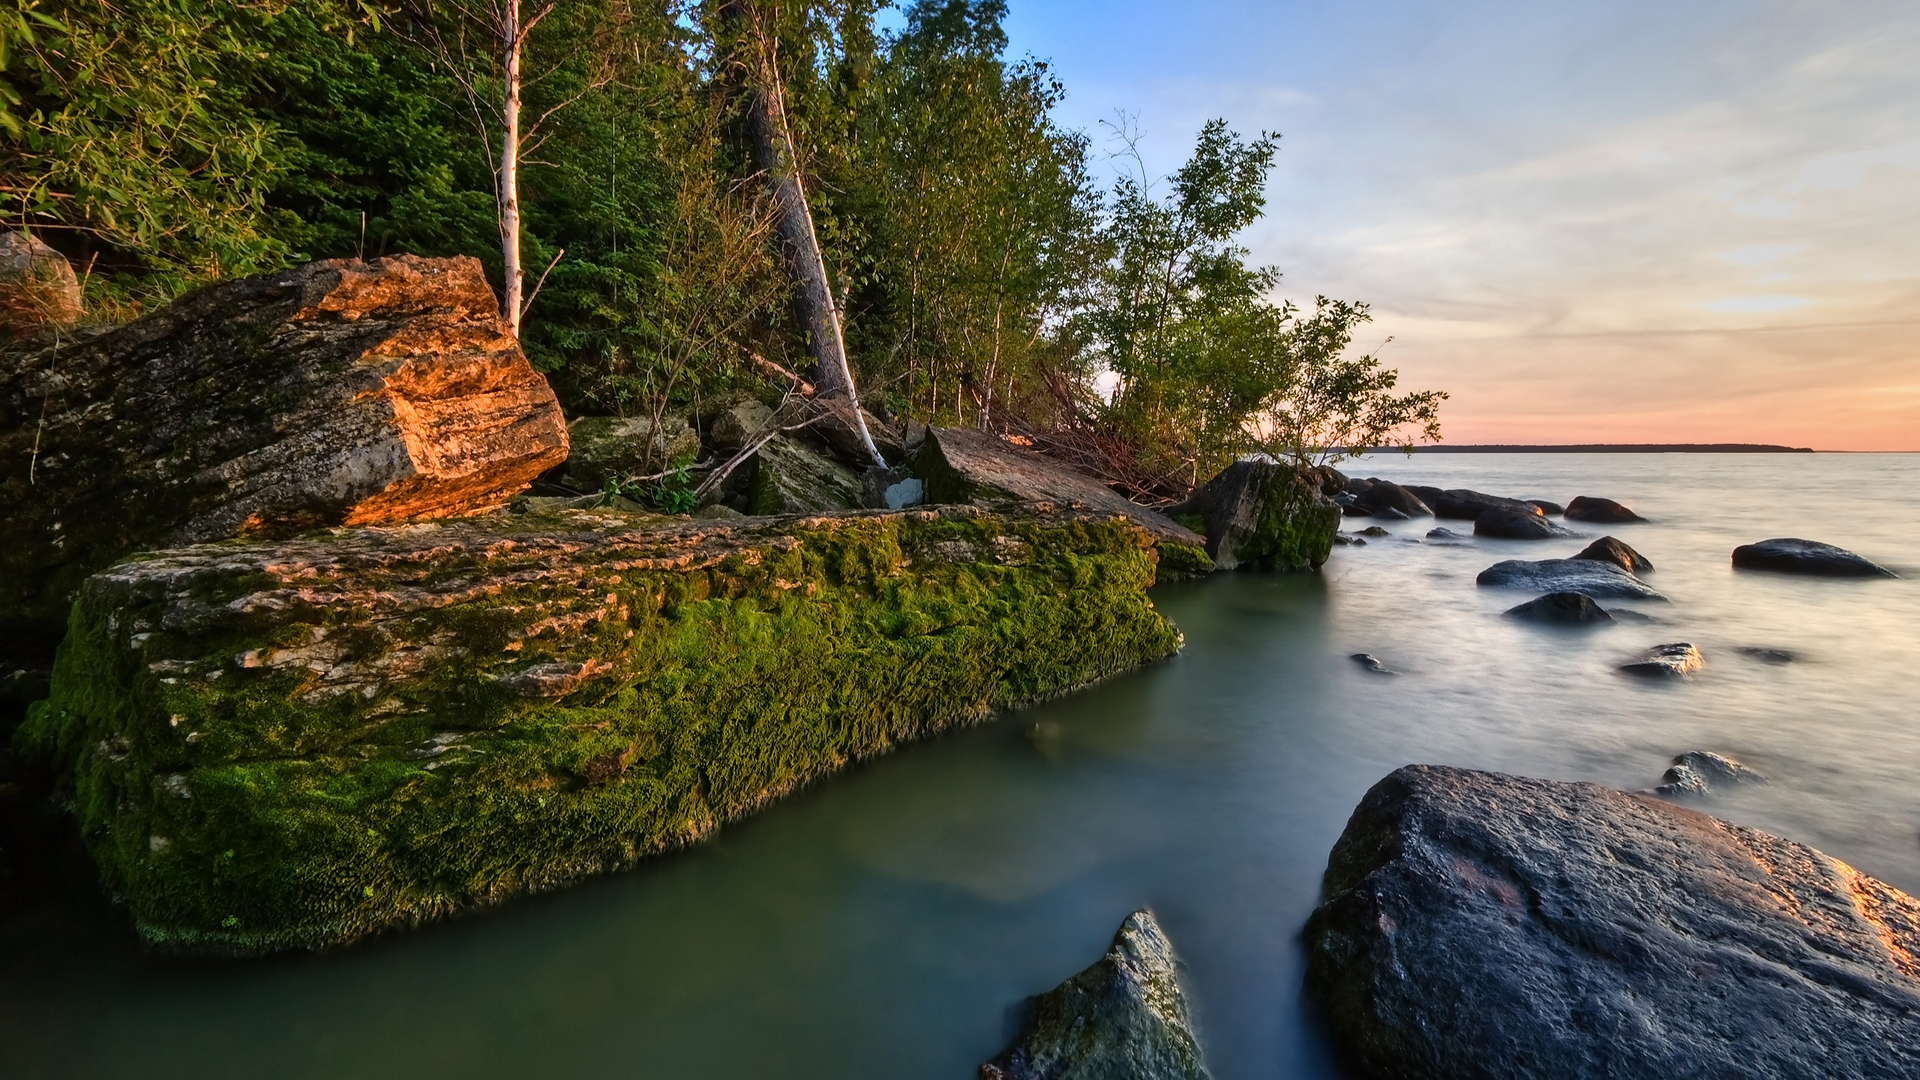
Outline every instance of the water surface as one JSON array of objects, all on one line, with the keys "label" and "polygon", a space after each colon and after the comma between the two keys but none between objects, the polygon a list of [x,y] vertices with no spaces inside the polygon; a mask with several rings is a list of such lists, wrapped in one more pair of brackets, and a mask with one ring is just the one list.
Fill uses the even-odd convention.
[{"label": "water surface", "polygon": [[[1891,455],[1431,455],[1352,462],[1349,472],[1563,502],[1580,493],[1620,499],[1654,522],[1607,528],[1650,558],[1670,603],[1626,602],[1659,620],[1572,632],[1531,627],[1498,617],[1525,595],[1475,587],[1476,573],[1499,558],[1567,556],[1588,541],[1426,543],[1433,520],[1385,523],[1395,536],[1336,552],[1324,575],[1233,574],[1155,590],[1155,601],[1187,634],[1176,659],[860,768],[791,799],[699,848],[566,892],[324,955],[258,962],[184,962],[142,956],[111,910],[33,910],[0,924],[0,1074],[9,1077],[472,1077],[967,1078],[1006,1041],[1008,1007],[1092,962],[1127,912],[1151,905],[1183,957],[1210,1065],[1219,1079],[1337,1075],[1299,997],[1303,954],[1297,933],[1314,904],[1327,852],[1368,785],[1415,760],[1647,788],[1676,753],[1701,748],[1741,758],[1774,781],[1699,803],[1711,812],[1811,843],[1909,891],[1920,889],[1920,735],[1909,685],[1920,664],[1919,457]],[[1902,581],[1821,581],[1730,570],[1731,547],[1776,535],[1837,542],[1903,572]],[[1700,645],[1709,666],[1685,685],[1644,684],[1613,670],[1646,646],[1683,639]],[[1774,665],[1741,655],[1742,646],[1791,650],[1798,660]],[[1400,675],[1370,675],[1346,657],[1374,652]]]}]

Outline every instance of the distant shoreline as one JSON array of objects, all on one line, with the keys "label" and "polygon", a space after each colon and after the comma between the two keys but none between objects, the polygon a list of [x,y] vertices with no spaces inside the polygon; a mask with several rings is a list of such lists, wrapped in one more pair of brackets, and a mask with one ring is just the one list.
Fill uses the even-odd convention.
[{"label": "distant shoreline", "polygon": [[1758,453],[1815,453],[1812,448],[1765,444],[1721,443],[1699,444],[1678,443],[1672,444],[1486,444],[1418,446],[1415,453]]}]

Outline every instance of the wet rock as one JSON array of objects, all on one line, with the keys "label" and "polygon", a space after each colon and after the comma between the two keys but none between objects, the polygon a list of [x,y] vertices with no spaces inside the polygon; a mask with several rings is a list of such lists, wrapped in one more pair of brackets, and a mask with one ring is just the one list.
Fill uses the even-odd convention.
[{"label": "wet rock", "polygon": [[1796,662],[1799,658],[1798,654],[1788,649],[1769,647],[1741,646],[1733,650],[1738,654],[1763,663],[1782,665]]},{"label": "wet rock", "polygon": [[1495,508],[1484,511],[1475,520],[1474,535],[1505,539],[1524,540],[1542,540],[1573,535],[1545,518],[1538,510],[1528,507],[1525,511],[1508,508]]},{"label": "wet rock", "polygon": [[1208,1076],[1176,972],[1177,958],[1150,911],[1141,910],[1126,918],[1105,957],[1048,993],[1027,1000],[1021,1032],[1012,1046],[979,1069],[980,1080],[1204,1080]]},{"label": "wet rock", "polygon": [[1349,658],[1357,663],[1365,670],[1375,674],[1394,675],[1399,673],[1386,667],[1380,659],[1372,654],[1366,653],[1355,653]]},{"label": "wet rock", "polygon": [[462,515],[498,506],[568,456],[567,434],[556,398],[508,331],[478,260],[399,257],[366,263],[341,259],[208,286],[129,324],[62,345],[57,363],[34,349],[0,354],[0,640],[49,652],[63,630],[71,596],[85,576],[136,550],[243,536],[283,536],[319,527]]},{"label": "wet rock", "polygon": [[1564,515],[1566,519],[1599,524],[1612,524],[1642,522],[1646,520],[1625,506],[1612,500],[1598,497],[1581,496],[1573,499],[1567,504]]},{"label": "wet rock", "polygon": [[1609,535],[1596,541],[1571,558],[1606,562],[1636,575],[1651,572],[1654,568],[1650,561],[1628,545]]},{"label": "wet rock", "polygon": [[1331,465],[1318,465],[1305,470],[1309,483],[1317,484],[1322,494],[1332,498],[1349,492],[1350,478]]},{"label": "wet rock", "polygon": [[1475,520],[1490,510],[1507,510],[1523,515],[1540,516],[1539,509],[1524,501],[1495,496],[1467,489],[1440,490],[1424,488],[1409,488],[1427,502],[1436,516],[1444,519]]},{"label": "wet rock", "polygon": [[750,463],[747,513],[757,515],[804,513],[858,509],[865,504],[862,479],[851,468],[813,447],[784,435],[772,437],[762,444]]},{"label": "wet rock", "polygon": [[1618,622],[1653,623],[1662,621],[1653,616],[1630,608],[1608,608],[1606,612]]},{"label": "wet rock", "polygon": [[1659,645],[1651,648],[1639,659],[1621,666],[1621,672],[1643,677],[1660,678],[1678,677],[1694,674],[1704,666],[1703,657],[1698,648],[1690,643],[1680,642]]},{"label": "wet rock", "polygon": [[652,476],[697,459],[701,448],[700,438],[686,419],[671,414],[662,416],[657,424],[652,417],[579,417],[567,425],[570,449],[565,468],[565,483],[582,491],[598,491],[610,481],[621,482],[631,477]]},{"label": "wet rock", "polygon": [[1710,794],[1715,785],[1726,786],[1767,782],[1766,776],[1734,760],[1709,752],[1691,751],[1676,757],[1663,775],[1661,784],[1653,789],[1654,793],[1665,797],[1686,796],[1700,796]]},{"label": "wet rock", "polygon": [[1358,535],[1377,538],[1391,536],[1391,533],[1385,527],[1374,525],[1358,531]]},{"label": "wet rock", "polygon": [[1369,1075],[1496,1080],[1672,1080],[1676,1078],[1912,1078],[1920,1070],[1920,902],[1814,849],[1653,798],[1600,788],[1433,766],[1407,766],[1382,780],[1362,800],[1329,858],[1320,907],[1307,923],[1307,993],[1322,1006],[1336,1039]]},{"label": "wet rock", "polygon": [[1387,507],[1373,511],[1372,516],[1377,519],[1390,520],[1411,520],[1409,515],[1393,507]]},{"label": "wet rock", "polygon": [[1534,622],[1568,624],[1610,623],[1614,618],[1598,605],[1590,595],[1577,592],[1553,592],[1507,610],[1504,614],[1511,617]]},{"label": "wet rock", "polygon": [[1366,490],[1356,494],[1356,505],[1369,510],[1379,516],[1385,516],[1382,511],[1393,510],[1405,517],[1432,516],[1432,510],[1417,496],[1398,484],[1376,478],[1370,480]]},{"label": "wet rock", "polygon": [[1552,559],[1539,561],[1507,560],[1496,564],[1481,572],[1476,579],[1478,585],[1523,589],[1541,592],[1580,592],[1598,598],[1636,598],[1663,600],[1668,599],[1630,573],[1611,563],[1584,559]]},{"label": "wet rock", "polygon": [[0,329],[23,337],[45,329],[70,326],[80,319],[83,302],[80,283],[69,261],[53,248],[26,232],[15,230],[0,235]]},{"label": "wet rock", "polygon": [[1340,546],[1363,546],[1367,543],[1365,539],[1342,532],[1337,532],[1333,538],[1333,544]]},{"label": "wet rock", "polygon": [[1829,544],[1793,538],[1777,538],[1737,547],[1732,554],[1732,563],[1736,568],[1829,577],[1898,577],[1893,572],[1861,556]]},{"label": "wet rock", "polygon": [[[1129,501],[1100,482],[1041,453],[1015,446],[992,434],[964,428],[934,428],[916,460],[915,473],[923,480],[925,501],[935,504],[972,504],[995,508],[1040,504],[1123,516],[1163,542],[1212,547],[1213,542],[1162,514]],[[1204,510],[1173,508],[1169,513],[1208,513]]]},{"label": "wet rock", "polygon": [[1431,540],[1454,541],[1463,541],[1469,538],[1444,527],[1437,527],[1427,532],[1426,537]]},{"label": "wet rock", "polygon": [[1547,500],[1533,499],[1523,500],[1537,509],[1543,514],[1549,516],[1563,516],[1565,512],[1564,506]]},{"label": "wet rock", "polygon": [[1230,465],[1182,503],[1169,509],[1170,514],[1198,514],[1205,522],[1207,552],[1220,570],[1251,566],[1281,570],[1316,570],[1327,558],[1340,521],[1339,509],[1289,464],[1249,458]]}]

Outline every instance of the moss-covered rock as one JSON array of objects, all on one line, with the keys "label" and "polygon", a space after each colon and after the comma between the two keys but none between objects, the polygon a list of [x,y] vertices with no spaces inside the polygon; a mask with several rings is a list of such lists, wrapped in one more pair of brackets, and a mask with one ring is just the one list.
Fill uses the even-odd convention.
[{"label": "moss-covered rock", "polygon": [[860,509],[864,501],[862,480],[852,469],[820,451],[787,436],[772,436],[756,451],[750,469],[745,510],[758,515],[825,512]]},{"label": "moss-covered rock", "polygon": [[1318,481],[1295,470],[1291,465],[1267,460],[1249,459],[1235,462],[1168,513],[1181,520],[1195,515],[1204,523],[1207,553],[1219,569],[1233,569],[1243,565],[1282,570],[1316,570],[1329,556],[1341,518],[1341,508],[1322,495]]},{"label": "moss-covered rock", "polygon": [[653,417],[581,417],[568,423],[569,453],[565,467],[566,482],[579,490],[598,491],[610,480],[623,481],[631,476],[656,474],[699,458],[701,439],[685,418],[666,414],[656,423]]},{"label": "moss-covered rock", "polygon": [[274,544],[211,544],[134,558],[89,579],[81,589],[46,701],[35,705],[17,748],[69,777],[83,834],[110,888],[151,943],[188,950],[245,953],[316,947],[571,881],[695,840],[796,787],[902,742],[981,719],[993,709],[1056,694],[1175,651],[1180,637],[1143,595],[1155,572],[1152,539],[1123,519],[1066,512],[1003,515],[947,510],[663,524],[608,512],[574,511],[409,526],[342,529]]}]

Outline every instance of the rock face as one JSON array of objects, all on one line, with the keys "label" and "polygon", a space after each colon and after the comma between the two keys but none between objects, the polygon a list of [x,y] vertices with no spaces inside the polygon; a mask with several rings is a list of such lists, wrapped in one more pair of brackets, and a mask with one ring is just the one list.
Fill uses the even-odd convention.
[{"label": "rock face", "polygon": [[1642,658],[1621,666],[1620,670],[1628,674],[1652,678],[1672,678],[1694,674],[1704,666],[1703,657],[1697,647],[1690,643],[1680,642],[1653,646]]},{"label": "rock face", "polygon": [[500,504],[567,456],[567,436],[555,396],[507,332],[477,260],[400,257],[366,263],[336,259],[277,274],[215,284],[125,326],[47,351],[0,355],[0,638],[50,652],[65,623],[70,597],[85,576],[136,550],[242,536],[278,536],[318,527],[457,515]]},{"label": "rock face", "polygon": [[1717,754],[1698,751],[1690,751],[1676,757],[1663,775],[1661,784],[1654,789],[1655,794],[1669,797],[1706,795],[1711,793],[1715,785],[1726,786],[1766,782],[1766,777],[1741,763]]},{"label": "rock face", "polygon": [[1172,947],[1149,911],[1141,910],[1126,918],[1105,957],[1048,993],[1028,1000],[1021,1033],[1012,1046],[979,1069],[980,1080],[1204,1080],[1208,1077],[1176,973],[1176,960]]},{"label": "rock face", "polygon": [[1609,535],[1596,541],[1571,558],[1582,560],[1593,560],[1609,563],[1632,574],[1642,574],[1652,572],[1654,568],[1650,561],[1628,545]]},{"label": "rock face", "polygon": [[1230,465],[1181,504],[1169,509],[1171,515],[1199,515],[1206,524],[1206,551],[1220,570],[1249,566],[1292,571],[1317,569],[1327,560],[1342,516],[1340,508],[1297,474],[1291,465],[1249,458]]},{"label": "rock face", "polygon": [[1572,535],[1565,529],[1555,525],[1530,505],[1525,511],[1508,508],[1492,508],[1482,512],[1475,520],[1474,535],[1521,540],[1541,540]]},{"label": "rock face", "polygon": [[70,326],[81,317],[83,304],[81,286],[71,265],[65,257],[37,238],[23,231],[16,230],[0,235],[0,329],[22,337],[46,328]]},{"label": "rock face", "polygon": [[1564,514],[1567,519],[1599,524],[1613,524],[1639,522],[1646,520],[1623,505],[1610,499],[1585,496],[1573,498],[1567,505]]},{"label": "rock face", "polygon": [[1307,992],[1323,1006],[1335,1036],[1368,1073],[1390,1077],[1589,1080],[1912,1078],[1920,1071],[1920,902],[1811,848],[1660,801],[1587,784],[1559,783],[1435,766],[1407,766],[1381,781],[1364,797],[1330,856],[1321,906],[1307,923]]},{"label": "rock face", "polygon": [[1737,547],[1732,554],[1732,564],[1737,568],[1830,577],[1898,577],[1893,572],[1849,551],[1824,543],[1792,538],[1777,538]]},{"label": "rock face", "polygon": [[1524,589],[1543,592],[1580,592],[1595,597],[1665,600],[1665,596],[1645,584],[1632,574],[1609,562],[1587,559],[1553,559],[1535,561],[1509,560],[1498,563],[1479,574],[1476,579],[1479,585]]},{"label": "rock face", "polygon": [[1432,510],[1419,497],[1398,484],[1378,479],[1371,479],[1367,488],[1356,496],[1356,505],[1377,514],[1384,510],[1392,510],[1408,517],[1432,516]]},{"label": "rock face", "polygon": [[1180,638],[1144,595],[1156,572],[1151,536],[1109,515],[1059,510],[1005,516],[954,506],[939,511],[688,522],[583,510],[319,533],[279,543],[205,545],[146,555],[87,579],[44,701],[15,738],[20,754],[65,777],[103,880],[150,942],[183,950],[242,953],[316,947],[570,882],[693,841],[806,783],[903,742],[983,719],[996,708],[1054,695],[1173,652]]},{"label": "rock face", "polygon": [[682,417],[662,416],[657,426],[652,417],[580,417],[568,424],[570,449],[565,468],[566,483],[583,491],[599,491],[608,480],[661,473],[678,464],[691,463],[700,454],[701,442],[696,432]]},{"label": "rock face", "polygon": [[1612,615],[1598,605],[1590,595],[1578,592],[1554,592],[1507,610],[1504,615],[1527,621],[1560,624],[1579,624],[1610,623],[1614,621]]}]

